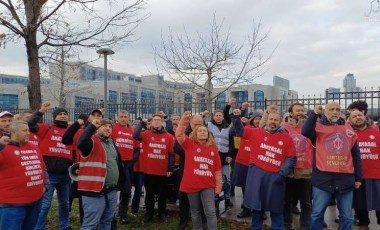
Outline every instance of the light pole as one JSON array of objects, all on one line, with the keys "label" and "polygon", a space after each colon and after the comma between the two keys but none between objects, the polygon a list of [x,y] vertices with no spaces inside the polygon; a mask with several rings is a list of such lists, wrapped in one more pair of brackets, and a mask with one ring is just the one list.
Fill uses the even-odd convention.
[{"label": "light pole", "polygon": [[107,72],[107,56],[110,55],[114,54],[114,51],[108,48],[102,48],[98,50],[97,49],[97,53],[101,55],[103,54],[104,58],[104,102],[103,100],[104,106],[104,112],[103,117],[106,118],[107,118],[107,89],[107,77],[108,79]]}]

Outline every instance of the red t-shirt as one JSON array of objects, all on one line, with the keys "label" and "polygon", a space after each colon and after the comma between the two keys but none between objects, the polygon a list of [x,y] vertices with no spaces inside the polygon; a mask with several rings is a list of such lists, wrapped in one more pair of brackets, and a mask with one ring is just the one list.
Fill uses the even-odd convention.
[{"label": "red t-shirt", "polygon": [[133,129],[119,124],[114,124],[112,128],[112,132],[111,136],[114,140],[115,144],[116,145],[121,156],[122,161],[128,161],[133,160],[133,152],[135,148],[139,148],[139,142],[133,139]]},{"label": "red t-shirt", "polygon": [[38,124],[39,128],[37,135],[41,140],[41,143],[40,148],[43,156],[50,156],[64,158],[71,160],[72,160],[72,154],[71,149],[72,151],[71,145],[67,146],[62,143],[62,138],[67,128],[61,128],[53,125],[51,126],[48,124],[44,123],[42,124]]},{"label": "red t-shirt", "polygon": [[28,142],[29,143],[35,146],[39,147],[40,141],[39,137],[35,134],[30,132]]},{"label": "red t-shirt", "polygon": [[296,152],[293,140],[289,134],[285,132],[271,134],[267,132],[262,128],[249,129],[245,126],[243,138],[250,140],[252,145],[252,150],[250,156],[250,164],[253,164],[260,168],[269,172],[278,172],[285,161],[285,157],[294,157]]},{"label": "red t-shirt", "polygon": [[[252,150],[251,141],[248,139],[241,138],[240,143],[239,149],[236,157],[235,162],[247,166],[249,165],[250,154]],[[244,126],[247,127],[244,129],[254,129],[254,128],[248,125]]]},{"label": "red t-shirt", "polygon": [[180,186],[180,191],[187,193],[197,192],[209,188],[215,188],[216,185],[215,172],[221,171],[221,163],[219,155],[217,146],[213,146],[207,147],[194,142],[190,138],[186,137],[184,142],[181,145],[185,152],[185,163],[183,177]]},{"label": "red t-shirt", "polygon": [[380,153],[380,130],[371,127],[361,131],[357,132],[358,137],[357,141],[360,149],[361,158],[363,170],[363,179],[380,179],[380,161],[379,157]]},{"label": "red t-shirt", "polygon": [[34,202],[38,200],[43,196],[44,182],[44,171],[45,167],[43,161],[39,148],[29,143],[22,146],[6,145],[4,149],[0,153],[0,179],[1,183],[0,190],[0,204],[26,204]]},{"label": "red t-shirt", "polygon": [[166,176],[169,169],[169,153],[173,153],[174,143],[174,139],[172,135],[166,132],[164,133],[155,133],[149,130],[141,133],[142,137],[143,161],[144,159],[143,167],[146,174]]}]

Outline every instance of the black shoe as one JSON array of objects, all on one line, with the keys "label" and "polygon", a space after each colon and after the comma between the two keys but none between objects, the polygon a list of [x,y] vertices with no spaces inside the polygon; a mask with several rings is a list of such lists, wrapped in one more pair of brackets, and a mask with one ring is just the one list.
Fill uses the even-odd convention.
[{"label": "black shoe", "polygon": [[292,209],[292,211],[294,214],[299,215],[300,213],[300,211],[297,206],[294,206]]},{"label": "black shoe", "polygon": [[339,218],[335,218],[334,222],[337,223],[339,223]]},{"label": "black shoe", "polygon": [[228,209],[234,206],[234,204],[229,200],[231,199],[225,199],[225,208]]},{"label": "black shoe", "polygon": [[327,224],[324,220],[323,224],[323,228],[327,228]]},{"label": "black shoe", "polygon": [[126,225],[130,223],[128,219],[126,217],[122,217],[121,219],[120,217],[120,224],[122,225]]},{"label": "black shoe", "polygon": [[73,230],[73,228],[69,226],[70,227],[66,227],[65,230]]},{"label": "black shoe", "polygon": [[165,214],[159,214],[158,218],[159,218],[160,221],[165,222],[166,222],[167,218]]},{"label": "black shoe", "polygon": [[263,215],[263,220],[267,220],[267,216],[265,212]]},{"label": "black shoe", "polygon": [[241,218],[250,217],[251,215],[251,213],[248,209],[244,208],[237,216],[237,218]]},{"label": "black shoe", "polygon": [[144,223],[148,223],[152,221],[153,220],[153,216],[151,215],[145,215],[143,221]]}]

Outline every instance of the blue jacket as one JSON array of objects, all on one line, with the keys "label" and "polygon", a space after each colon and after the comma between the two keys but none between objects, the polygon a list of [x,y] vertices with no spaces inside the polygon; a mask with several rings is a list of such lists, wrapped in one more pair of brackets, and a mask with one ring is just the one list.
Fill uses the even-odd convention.
[{"label": "blue jacket", "polygon": [[[360,150],[356,142],[351,150],[353,160],[354,170],[354,174],[341,173],[329,172],[324,172],[317,169],[315,160],[313,163],[312,180],[311,178],[312,185],[322,190],[333,193],[336,191],[340,193],[344,193],[353,190],[355,181],[362,182],[362,167],[360,155]],[[310,113],[303,126],[302,131],[302,135],[303,135],[311,140],[314,147],[315,146],[316,144],[316,134],[315,129],[318,117],[314,112],[310,112]],[[327,126],[332,125],[328,120],[326,116],[322,116],[319,122],[323,125]],[[344,125],[345,121],[342,119],[338,120],[338,125]],[[316,149],[314,148],[314,160],[316,158]]]}]

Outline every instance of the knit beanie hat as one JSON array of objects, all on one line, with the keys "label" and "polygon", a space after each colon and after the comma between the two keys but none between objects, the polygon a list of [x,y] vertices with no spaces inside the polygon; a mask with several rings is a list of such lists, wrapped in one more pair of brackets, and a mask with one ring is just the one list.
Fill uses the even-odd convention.
[{"label": "knit beanie hat", "polygon": [[259,112],[253,112],[251,116],[250,115],[250,119],[253,119],[257,117],[262,117],[263,115]]},{"label": "knit beanie hat", "polygon": [[68,114],[67,110],[63,108],[56,108],[55,110],[54,108],[52,115],[53,113],[53,119],[54,121],[56,117],[59,113],[64,112],[67,114]]}]

